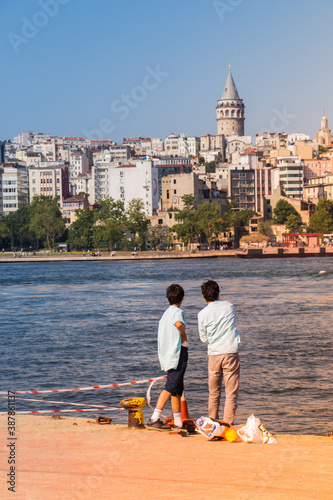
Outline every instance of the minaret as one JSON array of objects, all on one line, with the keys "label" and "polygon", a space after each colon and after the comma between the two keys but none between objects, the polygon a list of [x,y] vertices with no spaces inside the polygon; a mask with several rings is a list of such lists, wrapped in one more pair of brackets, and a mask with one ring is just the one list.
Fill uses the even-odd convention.
[{"label": "minaret", "polygon": [[240,136],[244,136],[244,120],[245,122],[244,111],[245,107],[243,101],[239,96],[231,72],[231,67],[229,62],[229,72],[223,94],[216,107],[217,113],[217,134],[219,135],[223,134],[226,136],[235,135]]}]

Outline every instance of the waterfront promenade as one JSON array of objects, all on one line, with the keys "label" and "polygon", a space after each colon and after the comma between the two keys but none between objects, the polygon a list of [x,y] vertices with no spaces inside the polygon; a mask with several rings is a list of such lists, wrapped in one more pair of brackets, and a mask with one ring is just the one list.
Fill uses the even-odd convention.
[{"label": "waterfront promenade", "polygon": [[[30,499],[92,499],[96,500],[144,498],[165,499],[270,499],[333,499],[333,438],[322,436],[288,435],[277,435],[278,443],[273,445],[220,442],[209,442],[201,434],[185,437],[143,430],[128,430],[125,425],[97,425],[93,419],[81,418],[67,418],[55,419],[51,417],[16,415],[18,432],[17,446],[16,489],[15,493],[8,491],[6,481],[9,468],[4,448],[1,469],[1,498],[23,500]],[[1,415],[0,420],[0,436],[4,444],[7,437],[7,415]]]},{"label": "waterfront promenade", "polygon": [[22,262],[53,262],[76,261],[108,261],[139,260],[156,260],[161,259],[165,260],[178,259],[201,258],[234,258],[236,253],[235,250],[217,250],[215,251],[201,251],[193,253],[186,251],[177,251],[165,252],[161,251],[157,252],[138,252],[135,256],[130,252],[118,252],[112,256],[108,253],[103,253],[99,256],[93,256],[85,251],[85,255],[82,253],[46,253],[46,255],[39,253],[35,255],[26,255],[22,257],[18,255],[14,258],[12,253],[8,254],[0,254],[0,263],[13,262],[17,263]]},{"label": "waterfront promenade", "polygon": [[281,247],[251,248],[247,250],[238,249],[236,250],[216,250],[191,252],[187,251],[176,251],[166,252],[160,251],[138,252],[134,255],[130,252],[118,252],[114,255],[107,253],[102,253],[98,256],[87,253],[76,252],[60,253],[39,253],[35,255],[27,255],[21,256],[18,252],[15,258],[12,253],[0,254],[0,263],[39,262],[91,261],[128,261],[187,259],[236,258],[278,258],[333,257],[333,246],[327,247],[305,247],[287,248]]}]

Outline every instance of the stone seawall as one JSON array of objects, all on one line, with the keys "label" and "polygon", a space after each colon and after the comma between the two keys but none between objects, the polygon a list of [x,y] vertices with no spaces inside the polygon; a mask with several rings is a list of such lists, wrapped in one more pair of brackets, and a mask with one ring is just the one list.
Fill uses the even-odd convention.
[{"label": "stone seawall", "polygon": [[45,255],[40,254],[32,256],[13,257],[12,255],[0,255],[0,263],[40,262],[53,262],[76,261],[114,261],[133,260],[137,261],[144,260],[159,260],[182,259],[218,258],[235,258],[235,250],[228,250],[220,251],[216,251],[204,251],[192,253],[188,252],[139,252],[135,255],[120,252],[113,256],[109,254],[101,254],[99,257],[90,255],[86,253],[84,257],[82,254],[72,254],[70,253],[61,255],[48,253]]}]

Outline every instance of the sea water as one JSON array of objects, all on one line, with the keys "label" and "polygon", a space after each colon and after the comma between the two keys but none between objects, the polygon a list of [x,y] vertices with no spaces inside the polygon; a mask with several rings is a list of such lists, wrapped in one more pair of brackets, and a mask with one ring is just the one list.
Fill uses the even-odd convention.
[{"label": "sea water", "polygon": [[[157,356],[157,329],[159,319],[168,305],[164,293],[170,283],[180,283],[185,289],[184,308],[189,345],[189,363],[185,378],[185,388],[190,417],[207,416],[207,348],[198,338],[197,312],[205,306],[200,287],[203,280],[214,279],[221,285],[221,296],[235,304],[237,325],[241,338],[241,379],[236,423],[244,423],[251,413],[260,418],[270,433],[316,434],[323,435],[333,429],[333,260],[329,258],[295,259],[240,260],[236,259],[196,259],[164,261],[137,261],[28,263],[0,264],[0,337],[1,343],[0,390],[38,390],[71,388],[137,381],[162,375]],[[104,406],[118,406],[121,399],[133,396],[145,397],[149,383],[135,386],[56,394],[26,395],[18,397]],[[17,411],[59,409],[64,410],[71,407],[60,404],[16,400]],[[115,423],[127,423],[127,414],[116,411],[92,412],[63,414],[92,418],[100,414],[110,415]],[[163,385],[163,380],[152,387],[152,404],[154,404]],[[6,399],[0,399],[0,411],[6,411]],[[149,418],[151,410],[145,406],[144,413],[145,419]],[[171,415],[170,404],[164,414]]]}]

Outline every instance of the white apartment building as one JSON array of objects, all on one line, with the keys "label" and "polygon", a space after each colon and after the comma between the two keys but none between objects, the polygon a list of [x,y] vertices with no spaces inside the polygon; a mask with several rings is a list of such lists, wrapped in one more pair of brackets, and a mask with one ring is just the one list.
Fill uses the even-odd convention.
[{"label": "white apartment building", "polygon": [[93,164],[95,165],[108,164],[112,162],[113,157],[111,152],[107,149],[100,151],[95,151],[93,154]]},{"label": "white apartment building", "polygon": [[131,146],[123,144],[111,144],[113,145],[108,146],[112,156],[112,159],[117,161],[118,160],[123,162],[127,162],[132,156],[132,151]]},{"label": "white apartment building", "polygon": [[35,133],[36,135],[36,132],[28,131],[20,133],[18,136],[17,136],[13,138],[13,143],[18,144],[23,146],[27,146],[28,144],[28,139],[32,138]]},{"label": "white apartment building", "polygon": [[164,150],[164,144],[162,139],[160,138],[151,138],[151,152],[154,154],[159,154],[163,152]]},{"label": "white apartment building", "polygon": [[89,197],[89,202],[93,204],[96,202],[93,198],[94,189],[93,184],[92,174],[91,172],[87,172],[85,173],[79,174],[76,178],[72,178],[73,195],[77,196],[81,193],[86,193]]},{"label": "white apartment building", "polygon": [[106,163],[102,164],[98,163],[92,166],[92,190],[89,194],[89,200],[92,205],[102,199],[104,199],[110,196],[109,191],[109,170],[114,166],[110,163]]},{"label": "white apartment building", "polygon": [[290,145],[295,144],[299,141],[306,141],[310,140],[310,136],[306,134],[300,133],[290,133],[292,134],[288,134],[288,144]]},{"label": "white apartment building", "polygon": [[304,167],[300,156],[291,156],[287,157],[277,157],[277,164],[276,168],[272,169],[272,190],[277,189],[281,187],[288,197],[301,199],[303,195],[303,191]]},{"label": "white apartment building", "polygon": [[22,159],[25,163],[27,167],[34,166],[38,164],[44,160],[42,153],[38,152],[40,153],[29,151],[25,151]]},{"label": "white apartment building", "polygon": [[59,197],[59,203],[61,207],[63,199],[68,197],[69,193],[69,176],[68,165],[63,162],[41,162],[40,164],[29,168],[29,189],[30,203],[34,196],[44,195],[50,198]]},{"label": "white apartment building", "polygon": [[68,144],[63,144],[55,143],[56,145],[56,160],[59,161],[70,162],[71,150],[71,146]]},{"label": "white apartment building", "polygon": [[2,200],[2,211],[3,215],[7,215],[8,213],[17,211],[20,208],[28,205],[29,198],[28,197],[28,174],[26,166],[18,163],[4,163],[0,172],[2,171],[1,178],[2,192],[1,196]]},{"label": "white apartment building", "polygon": [[252,147],[252,141],[251,136],[240,136],[232,135],[227,137],[226,138],[226,152],[227,158],[231,159],[233,153],[238,152],[242,152],[247,148]]},{"label": "white apartment building", "polygon": [[43,142],[45,143],[41,143],[35,144],[33,146],[33,151],[42,154],[45,161],[52,161],[52,162],[56,161],[56,147],[55,143],[47,142]]},{"label": "white apartment building", "polygon": [[139,198],[143,201],[146,215],[151,216],[157,213],[159,197],[158,182],[158,169],[153,166],[153,162],[149,160],[137,161],[132,165],[122,165],[109,169],[109,195],[116,200],[122,200],[126,209],[132,199]]},{"label": "white apartment building", "polygon": [[50,140],[50,134],[46,134],[37,132],[33,132],[32,134],[33,135],[29,137],[27,141],[27,145],[33,145],[38,143],[49,142]]},{"label": "white apartment building", "polygon": [[87,156],[83,153],[72,153],[70,156],[69,175],[70,173],[70,183],[72,183],[72,179],[77,177],[81,174],[85,174],[89,169],[89,161]]},{"label": "white apartment building", "polygon": [[182,156],[186,157],[193,156],[198,156],[200,148],[200,139],[199,137],[191,136],[190,137],[185,134],[181,134],[178,141],[178,147],[179,155]]},{"label": "white apartment building", "polygon": [[1,163],[0,164],[0,215],[4,214],[3,213],[3,200],[2,195],[3,197],[2,190],[2,178],[3,170],[4,170]]}]

